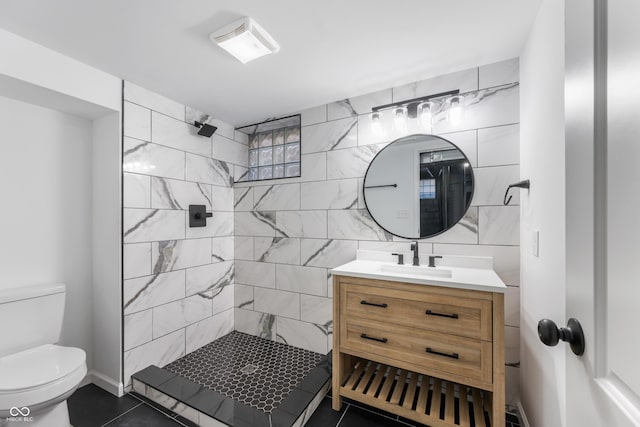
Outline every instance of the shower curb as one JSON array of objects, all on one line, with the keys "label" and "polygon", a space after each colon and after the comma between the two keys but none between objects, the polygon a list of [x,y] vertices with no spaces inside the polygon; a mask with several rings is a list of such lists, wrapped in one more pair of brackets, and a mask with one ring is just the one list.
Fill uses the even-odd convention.
[{"label": "shower curb", "polygon": [[198,425],[209,427],[227,426],[240,427],[303,427],[329,390],[331,382],[330,352],[271,413],[266,413],[202,386],[165,369],[152,365],[132,375],[132,387],[134,392],[183,417]]}]

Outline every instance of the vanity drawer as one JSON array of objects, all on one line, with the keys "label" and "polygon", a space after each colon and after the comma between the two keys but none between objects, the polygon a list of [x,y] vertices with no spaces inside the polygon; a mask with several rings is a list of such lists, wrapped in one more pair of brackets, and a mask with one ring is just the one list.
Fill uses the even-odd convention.
[{"label": "vanity drawer", "polygon": [[340,338],[342,350],[352,350],[394,359],[402,362],[425,367],[431,373],[435,371],[487,383],[492,383],[492,344],[489,342],[420,329],[410,328],[379,321],[350,317],[340,324]]},{"label": "vanity drawer", "polygon": [[348,283],[341,283],[340,295],[341,307],[341,315],[348,319],[352,316],[428,330],[488,341],[492,341],[492,301],[476,299],[452,295],[404,291],[402,290]]}]

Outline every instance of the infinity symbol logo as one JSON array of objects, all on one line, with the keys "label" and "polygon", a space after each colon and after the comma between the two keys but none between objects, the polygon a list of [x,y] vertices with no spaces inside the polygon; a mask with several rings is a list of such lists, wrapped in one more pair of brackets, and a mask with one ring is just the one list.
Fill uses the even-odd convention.
[{"label": "infinity symbol logo", "polygon": [[31,410],[27,407],[17,408],[19,407],[12,407],[10,410],[10,415],[14,417],[18,416],[19,415],[25,417],[29,415]]}]

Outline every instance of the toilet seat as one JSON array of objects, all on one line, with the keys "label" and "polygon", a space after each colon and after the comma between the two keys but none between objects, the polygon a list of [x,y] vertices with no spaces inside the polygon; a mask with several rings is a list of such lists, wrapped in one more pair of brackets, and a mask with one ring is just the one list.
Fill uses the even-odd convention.
[{"label": "toilet seat", "polygon": [[69,393],[75,389],[87,373],[85,351],[76,348],[47,344],[0,358],[0,412],[4,412],[12,407],[35,407],[47,402],[65,399]]}]

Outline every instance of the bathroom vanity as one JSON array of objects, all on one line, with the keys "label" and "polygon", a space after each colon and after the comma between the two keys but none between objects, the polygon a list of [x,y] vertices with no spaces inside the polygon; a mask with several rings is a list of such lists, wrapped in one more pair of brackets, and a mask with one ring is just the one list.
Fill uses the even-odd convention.
[{"label": "bathroom vanity", "polygon": [[345,397],[433,427],[446,426],[505,426],[504,341],[504,293],[507,288],[493,270],[491,258],[445,257],[439,267],[397,265],[389,254],[376,255],[367,251],[358,251],[358,259],[333,270],[333,375],[332,379],[333,409],[338,411]]}]

